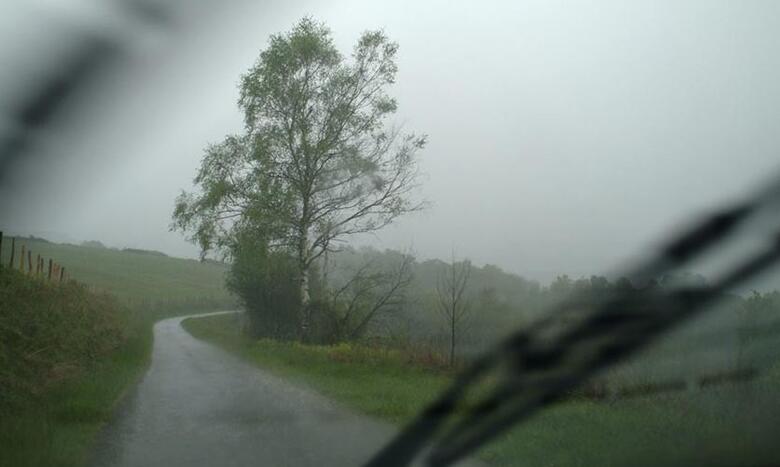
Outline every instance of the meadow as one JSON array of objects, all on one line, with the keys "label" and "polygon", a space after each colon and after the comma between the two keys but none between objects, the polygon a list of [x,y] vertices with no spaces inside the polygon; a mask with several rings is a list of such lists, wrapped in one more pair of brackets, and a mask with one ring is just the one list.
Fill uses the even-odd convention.
[{"label": "meadow", "polygon": [[[64,266],[70,277],[89,286],[92,290],[109,292],[123,303],[138,307],[175,305],[186,301],[196,306],[199,300],[207,307],[220,302],[233,303],[224,286],[224,277],[227,267],[217,262],[170,257],[158,252],[133,249],[117,249],[95,246],[97,242],[89,242],[85,245],[78,245],[55,243],[43,239],[27,237],[15,237],[17,262],[21,245],[32,251],[34,257],[39,254],[46,258],[52,258]],[[0,262],[7,266],[10,256],[11,239],[7,235],[3,240]]]}]

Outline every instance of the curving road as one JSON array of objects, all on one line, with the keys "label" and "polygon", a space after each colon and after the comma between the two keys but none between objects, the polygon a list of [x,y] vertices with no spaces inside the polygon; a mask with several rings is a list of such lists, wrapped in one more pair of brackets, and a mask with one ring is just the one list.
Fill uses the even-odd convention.
[{"label": "curving road", "polygon": [[179,324],[185,317],[162,320],[154,328],[154,346],[151,365],[143,380],[121,405],[114,419],[100,434],[91,464],[95,466],[186,466],[190,467],[209,466],[342,466],[361,465],[397,431],[392,426],[354,413],[310,390],[290,383],[246,363],[234,356],[190,336]]}]

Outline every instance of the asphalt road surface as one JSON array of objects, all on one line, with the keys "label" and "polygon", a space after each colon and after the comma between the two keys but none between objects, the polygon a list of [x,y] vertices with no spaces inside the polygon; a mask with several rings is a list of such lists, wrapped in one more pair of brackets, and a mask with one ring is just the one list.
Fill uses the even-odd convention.
[{"label": "asphalt road surface", "polygon": [[216,347],[193,338],[179,325],[184,318],[173,318],[156,323],[154,330],[155,339],[151,365],[145,377],[120,406],[114,418],[99,436],[91,463],[95,466],[186,466],[190,467],[209,466],[359,466],[396,433],[394,426],[356,414],[309,389],[293,384],[250,365]]}]

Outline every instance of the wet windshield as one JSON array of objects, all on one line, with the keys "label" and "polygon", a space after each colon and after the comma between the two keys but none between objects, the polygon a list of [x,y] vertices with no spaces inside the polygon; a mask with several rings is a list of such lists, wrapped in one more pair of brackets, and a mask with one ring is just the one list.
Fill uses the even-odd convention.
[{"label": "wet windshield", "polygon": [[63,3],[39,0],[0,6],[0,319],[0,465],[451,465],[757,465],[780,461],[775,435],[780,417],[780,276],[775,267],[778,234],[780,61],[774,49],[780,29],[780,8],[766,1],[560,4],[533,1],[447,2],[157,2],[150,0]]}]

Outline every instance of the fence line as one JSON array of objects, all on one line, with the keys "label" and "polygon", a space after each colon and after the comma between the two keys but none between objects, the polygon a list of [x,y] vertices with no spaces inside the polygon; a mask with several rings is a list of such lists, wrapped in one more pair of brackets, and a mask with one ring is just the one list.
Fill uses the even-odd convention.
[{"label": "fence line", "polygon": [[[45,273],[46,264],[46,259],[40,254],[36,254],[35,265],[33,265],[33,254],[32,249],[28,249],[25,243],[21,243],[18,264],[18,268],[15,268],[16,263],[16,237],[11,237],[9,260],[7,264],[9,269],[16,269],[25,274],[40,279],[44,279],[49,282],[55,282],[60,283],[69,280],[69,276],[66,272],[66,268],[52,259],[48,257],[48,269]],[[0,233],[0,268],[6,265],[2,258],[3,252],[3,242],[4,238],[2,230]],[[23,240],[22,236],[19,241]]]},{"label": "fence line", "polygon": [[[14,263],[15,243],[15,239],[16,238],[12,237],[11,250],[10,260],[9,264],[9,268],[12,268]],[[1,260],[0,263],[2,263]],[[1,249],[0,252],[1,254]]]}]

